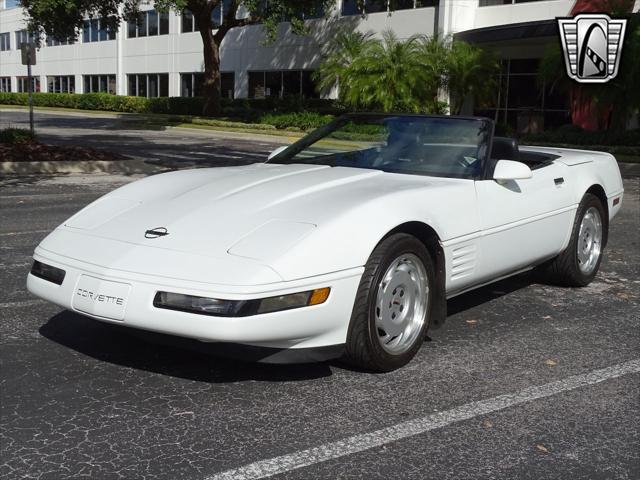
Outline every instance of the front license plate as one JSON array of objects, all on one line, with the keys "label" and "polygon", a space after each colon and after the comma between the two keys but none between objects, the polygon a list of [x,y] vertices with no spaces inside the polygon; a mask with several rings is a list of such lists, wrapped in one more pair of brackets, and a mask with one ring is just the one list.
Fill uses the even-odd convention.
[{"label": "front license plate", "polygon": [[131,287],[129,284],[104,280],[99,278],[86,275],[81,275],[77,283],[73,296],[72,306],[77,310],[89,314],[115,320],[124,320],[124,313]]}]

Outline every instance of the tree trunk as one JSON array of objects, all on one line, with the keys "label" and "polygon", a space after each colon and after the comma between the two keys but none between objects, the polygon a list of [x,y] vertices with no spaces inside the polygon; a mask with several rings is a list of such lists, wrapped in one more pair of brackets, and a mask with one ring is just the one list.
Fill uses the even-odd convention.
[{"label": "tree trunk", "polygon": [[204,9],[197,14],[194,12],[195,20],[202,38],[203,43],[204,63],[204,73],[203,94],[205,101],[203,108],[203,115],[208,116],[218,116],[222,113],[221,102],[220,47],[224,33],[220,35],[220,30],[214,36],[211,23],[211,11]]}]

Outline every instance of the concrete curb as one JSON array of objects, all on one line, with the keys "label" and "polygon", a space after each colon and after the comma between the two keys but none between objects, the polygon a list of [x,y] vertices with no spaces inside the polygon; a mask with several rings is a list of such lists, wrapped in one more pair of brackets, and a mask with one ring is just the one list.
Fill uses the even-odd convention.
[{"label": "concrete curb", "polygon": [[105,173],[126,175],[137,174],[153,174],[167,169],[160,166],[147,163],[142,160],[99,161],[95,161],[75,161],[27,162],[0,162],[0,175],[19,175],[42,174],[54,175],[57,174],[86,174]]}]

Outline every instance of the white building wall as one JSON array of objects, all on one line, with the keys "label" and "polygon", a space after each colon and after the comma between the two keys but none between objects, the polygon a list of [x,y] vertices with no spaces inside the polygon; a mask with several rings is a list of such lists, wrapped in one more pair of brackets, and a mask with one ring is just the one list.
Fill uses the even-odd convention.
[{"label": "white building wall", "polygon": [[549,0],[543,1],[524,3],[517,3],[512,5],[492,6],[481,7],[477,8],[472,28],[482,28],[508,24],[546,20],[558,17],[565,17],[569,15],[575,3],[575,0]]},{"label": "white building wall", "polygon": [[[37,64],[33,69],[34,75],[40,76],[41,91],[46,91],[47,84],[46,77],[50,75],[75,75],[76,92],[81,93],[83,89],[83,75],[116,74],[118,94],[127,95],[127,74],[169,73],[169,96],[180,96],[180,73],[203,71],[202,42],[199,33],[181,33],[181,16],[176,13],[170,13],[169,35],[127,39],[126,23],[122,24],[115,40],[89,43],[82,43],[81,36],[75,44],[40,48],[37,57]],[[221,52],[221,71],[235,73],[235,96],[240,98],[248,96],[248,72],[254,70],[297,70],[316,69],[321,59],[322,47],[339,29],[352,29],[364,32],[369,31],[379,34],[386,29],[392,29],[401,39],[416,34],[432,35],[436,8],[421,8],[412,10],[341,17],[336,8],[329,19],[309,20],[309,35],[298,36],[291,33],[289,24],[283,22],[279,27],[278,41],[269,45],[263,45],[264,33],[262,26],[256,25],[230,31],[223,42]],[[11,51],[0,52],[0,76],[12,76],[12,92],[17,90],[16,77],[26,75],[26,67],[21,65],[20,52],[16,49],[15,32],[26,27],[22,8],[0,9],[0,33],[11,32]]]}]

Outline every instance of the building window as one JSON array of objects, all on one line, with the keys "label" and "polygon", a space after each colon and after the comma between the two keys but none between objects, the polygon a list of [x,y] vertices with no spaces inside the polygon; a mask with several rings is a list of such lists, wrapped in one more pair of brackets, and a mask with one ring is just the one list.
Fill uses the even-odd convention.
[{"label": "building window", "polygon": [[[342,15],[344,16],[364,14],[384,12],[391,10],[391,11],[430,7],[434,7],[438,5],[438,0],[365,0],[362,9],[357,0],[343,0],[342,5]],[[486,0],[487,1],[495,1],[493,0]],[[485,0],[478,0],[482,2]]]},{"label": "building window", "polygon": [[[211,14],[211,25],[214,30],[224,23],[224,17],[228,11],[232,0],[224,0],[215,7]],[[186,9],[182,12],[181,19],[181,32],[186,33],[197,32],[199,30],[194,17],[191,11]]]},{"label": "building window", "polygon": [[75,39],[69,39],[62,41],[57,40],[53,37],[51,36],[47,36],[46,41],[46,45],[50,47],[55,46],[71,45],[75,43]]},{"label": "building window", "polygon": [[362,14],[360,7],[358,4],[357,0],[343,0],[342,5],[342,10],[341,12],[343,16]]},{"label": "building window", "polygon": [[0,77],[0,92],[11,92],[11,78],[9,77]]},{"label": "building window", "polygon": [[150,97],[169,97],[168,78],[168,74],[132,74],[128,75],[128,96]]},{"label": "building window", "polygon": [[438,0],[415,0],[415,4],[414,8],[419,8],[436,7],[440,4]]},{"label": "building window", "polygon": [[47,76],[47,91],[50,93],[75,93],[75,76],[72,75],[68,76]]},{"label": "building window", "polygon": [[116,40],[116,29],[109,27],[104,19],[90,19],[83,22],[83,43],[88,43],[112,40]]},{"label": "building window", "polygon": [[23,43],[27,43],[31,44],[35,43],[35,38],[32,33],[25,30],[15,31],[16,41],[16,49],[20,50]]},{"label": "building window", "polygon": [[543,0],[479,0],[479,6],[481,7],[488,6],[511,5],[511,4],[524,3],[539,1]]},{"label": "building window", "polygon": [[190,33],[195,31],[195,20],[191,11],[187,10],[183,10],[181,17],[181,33]]},{"label": "building window", "polygon": [[[18,90],[19,93],[28,93],[28,77],[23,76],[21,77],[16,77]],[[37,76],[32,77],[32,84],[33,92],[40,92],[40,78]]]},{"label": "building window", "polygon": [[5,3],[5,7],[6,9],[19,7],[20,5],[20,0],[6,0]]},{"label": "building window", "polygon": [[169,12],[161,13],[154,10],[147,11],[141,12],[136,20],[129,20],[127,26],[128,38],[132,38],[152,36],[165,35],[169,33]]},{"label": "building window", "polygon": [[116,84],[116,75],[83,75],[84,93],[107,93],[115,95],[117,93]]},{"label": "building window", "polygon": [[[183,73],[181,76],[181,96],[186,97],[197,97],[202,96],[202,87],[204,79],[204,73]],[[221,97],[232,99],[234,98],[235,83],[235,77],[234,72],[221,72]]]},{"label": "building window", "polygon": [[364,5],[364,9],[365,13],[370,13],[387,12],[387,0],[365,0]]},{"label": "building window", "polygon": [[282,98],[286,96],[300,96],[304,98],[318,98],[319,96],[314,82],[312,78],[312,71],[304,70],[287,70],[283,71],[259,71],[249,72],[249,98],[260,98],[273,97]]},{"label": "building window", "polygon": [[539,83],[537,72],[540,59],[506,59],[501,62],[501,70],[494,104],[484,110],[476,110],[476,113],[495,119],[497,123],[508,125],[519,132],[528,133],[535,129],[539,130],[553,128],[570,122],[570,111],[568,98],[549,85]]},{"label": "building window", "polygon": [[1,33],[0,36],[0,51],[7,51],[11,49],[11,36],[9,32],[5,33]]}]

